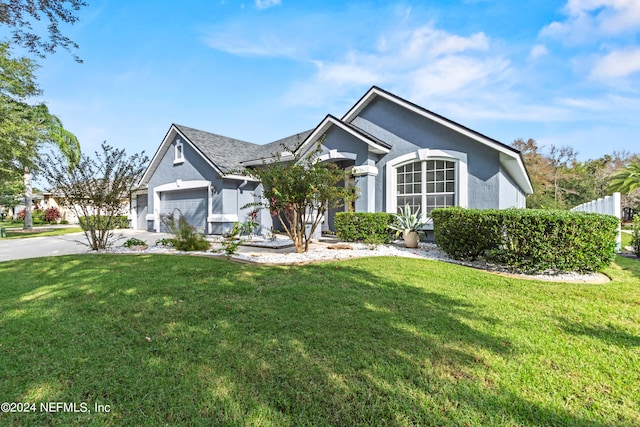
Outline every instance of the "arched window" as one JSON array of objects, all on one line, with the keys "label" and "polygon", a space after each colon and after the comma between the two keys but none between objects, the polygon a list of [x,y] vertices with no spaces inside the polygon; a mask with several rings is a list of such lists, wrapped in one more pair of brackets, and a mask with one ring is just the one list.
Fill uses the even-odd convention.
[{"label": "arched window", "polygon": [[387,212],[394,212],[408,204],[414,213],[419,208],[422,216],[429,216],[431,211],[436,208],[467,205],[467,161],[466,154],[454,151],[421,149],[415,152],[404,155],[387,162]]},{"label": "arched window", "polygon": [[420,212],[428,216],[434,208],[455,206],[456,200],[456,163],[452,161],[440,160],[427,160],[409,163],[396,168],[397,178],[397,207],[403,207],[408,203],[411,207],[413,213],[419,208]]}]

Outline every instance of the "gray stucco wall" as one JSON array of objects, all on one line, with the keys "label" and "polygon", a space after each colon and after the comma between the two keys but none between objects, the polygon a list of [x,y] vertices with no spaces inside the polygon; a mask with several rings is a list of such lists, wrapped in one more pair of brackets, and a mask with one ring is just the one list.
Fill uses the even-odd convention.
[{"label": "gray stucco wall", "polygon": [[[155,213],[154,198],[154,189],[159,186],[175,182],[179,179],[183,181],[201,180],[210,181],[214,188],[212,196],[212,215],[227,215],[223,221],[215,221],[206,231],[213,234],[223,234],[231,230],[235,221],[225,219],[232,218],[236,215],[239,222],[245,222],[253,208],[241,209],[248,204],[259,200],[255,192],[260,190],[258,183],[249,181],[243,186],[243,180],[222,178],[208,162],[187,142],[180,138],[183,143],[183,150],[184,162],[174,164],[174,153],[175,139],[170,144],[148,184],[148,213]],[[261,215],[259,222],[263,223],[267,228],[271,228],[270,216]],[[153,220],[147,227],[153,230]]]},{"label": "gray stucco wall", "polygon": [[365,164],[368,157],[368,152],[367,145],[352,135],[334,126],[327,131],[325,140],[323,143],[323,154],[327,153],[331,150],[336,150],[339,152],[356,154],[357,157],[355,161],[356,164]]},{"label": "gray stucco wall", "polygon": [[504,169],[500,175],[500,182],[499,186],[500,190],[500,209],[515,208],[526,208],[526,197],[525,195],[514,182]]},{"label": "gray stucco wall", "polygon": [[[342,160],[337,161],[342,168],[350,166],[375,165],[380,156],[369,154],[368,145],[359,139],[343,130],[332,126],[326,134],[326,138],[323,144],[323,153],[325,154],[332,150],[336,150],[340,153],[345,154],[356,154],[356,159]],[[358,212],[367,212],[367,198],[375,194],[375,189],[366,187],[366,177],[356,177],[354,181],[357,188],[361,190],[358,197],[355,202],[355,210]],[[328,227],[333,230],[333,214],[336,212],[344,211],[344,207],[331,210]]]},{"label": "gray stucco wall", "polygon": [[376,179],[376,211],[386,211],[386,165],[388,161],[423,148],[457,151],[467,153],[468,178],[468,208],[500,208],[500,197],[505,196],[509,189],[500,192],[501,172],[499,153],[495,150],[446,127],[436,123],[383,98],[375,98],[352,123],[374,136],[392,145],[392,150],[377,163],[379,173]]},{"label": "gray stucco wall", "polygon": [[215,188],[213,199],[214,213],[216,212],[216,206],[222,207],[222,200],[221,191],[223,186],[221,178],[217,173],[195,150],[188,142],[183,141],[184,162],[176,164],[174,164],[174,154],[175,138],[164,154],[157,168],[148,182],[148,213],[154,213],[156,208],[154,205],[153,194],[155,187],[169,183],[175,182],[179,179],[183,181],[198,180],[204,180],[211,181]]}]

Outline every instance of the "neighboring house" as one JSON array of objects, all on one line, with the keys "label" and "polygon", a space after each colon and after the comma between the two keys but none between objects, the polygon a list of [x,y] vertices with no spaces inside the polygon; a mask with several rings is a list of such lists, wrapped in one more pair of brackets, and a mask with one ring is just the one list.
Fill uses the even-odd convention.
[{"label": "neighboring house", "polygon": [[78,218],[75,214],[71,208],[65,207],[59,202],[64,196],[59,194],[55,194],[50,192],[42,193],[43,203],[41,208],[44,210],[55,207],[60,211],[61,215],[61,220],[68,221],[69,224],[78,224],[79,222]]},{"label": "neighboring house", "polygon": [[[61,220],[68,221],[69,224],[78,224],[79,222],[78,216],[76,215],[75,211],[82,212],[82,209],[78,206],[74,206],[75,210],[63,203],[64,199],[63,194],[48,192],[34,195],[34,208],[45,210],[52,207],[57,208],[61,214]],[[116,214],[121,215],[127,215],[130,206],[129,199],[124,195],[121,200],[122,202],[122,209]],[[90,208],[90,213],[94,212]]]},{"label": "neighboring house", "polygon": [[[236,221],[244,222],[252,209],[243,207],[249,203],[259,201],[261,188],[258,182],[239,173],[244,168],[258,166],[279,151],[283,162],[292,157],[282,147],[288,147],[300,154],[310,150],[323,139],[320,161],[333,162],[352,173],[352,184],[360,191],[355,204],[355,212],[395,212],[407,203],[427,214],[434,208],[456,206],[485,209],[494,208],[525,207],[526,196],[534,192],[519,151],[423,108],[377,87],[373,87],[340,119],[328,114],[316,128],[263,146],[173,124],[160,145],[132,198],[131,220],[134,228],[163,231],[160,215],[180,210],[192,225],[206,234],[220,234],[229,230]],[[259,221],[264,228],[272,226],[270,214],[264,210],[259,214]],[[322,229],[333,230],[334,210],[327,213]]]}]

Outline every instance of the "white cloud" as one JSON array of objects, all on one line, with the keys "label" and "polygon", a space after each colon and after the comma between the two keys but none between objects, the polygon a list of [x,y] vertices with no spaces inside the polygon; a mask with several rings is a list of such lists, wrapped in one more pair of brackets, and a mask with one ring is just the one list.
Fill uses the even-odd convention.
[{"label": "white cloud", "polygon": [[317,79],[325,83],[341,86],[350,85],[373,85],[382,78],[372,70],[355,63],[332,63],[320,61],[314,61],[317,68]]},{"label": "white cloud", "polygon": [[261,10],[269,8],[280,5],[282,1],[278,0],[255,0],[255,4],[257,9]]},{"label": "white cloud", "polygon": [[548,49],[543,45],[538,44],[534,46],[533,47],[530,52],[529,57],[530,60],[534,60],[544,56],[548,55]]},{"label": "white cloud", "polygon": [[309,81],[297,83],[288,98],[293,104],[316,105],[318,101],[339,88],[341,94],[350,90],[361,91],[363,87],[377,85],[411,95],[411,99],[417,102],[435,97],[464,96],[465,91],[499,82],[504,78],[510,66],[509,61],[496,54],[487,54],[490,50],[490,42],[487,36],[481,32],[465,36],[450,33],[436,28],[431,23],[419,27],[381,34],[374,45],[351,51],[332,61],[313,61],[317,71]]},{"label": "white cloud", "polygon": [[298,46],[293,43],[288,43],[276,36],[265,33],[259,34],[247,34],[240,31],[230,30],[210,34],[204,38],[205,43],[212,48],[235,55],[244,56],[294,57],[298,51]]},{"label": "white cloud", "polygon": [[611,52],[604,56],[599,58],[592,70],[591,75],[592,78],[604,80],[623,78],[631,75],[640,71],[640,47],[635,49],[617,50]]},{"label": "white cloud", "polygon": [[614,37],[640,29],[640,1],[636,0],[569,0],[563,9],[568,18],[561,22],[556,21],[546,26],[541,30],[540,35],[544,37],[558,38],[569,44],[577,44],[591,41],[595,38],[604,37]]}]

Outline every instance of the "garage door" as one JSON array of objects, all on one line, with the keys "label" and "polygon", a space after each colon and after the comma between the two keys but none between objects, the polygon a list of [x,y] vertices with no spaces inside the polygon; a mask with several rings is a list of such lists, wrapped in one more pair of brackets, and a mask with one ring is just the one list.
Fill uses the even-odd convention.
[{"label": "garage door", "polygon": [[[180,191],[176,191],[162,192],[160,196],[161,200],[161,214],[174,214],[177,220],[179,210],[184,215],[188,223],[196,228],[197,231],[204,233],[205,231],[207,216],[207,204],[208,193],[206,188],[195,189]],[[160,228],[161,231],[166,232],[166,228],[161,221]]]}]

